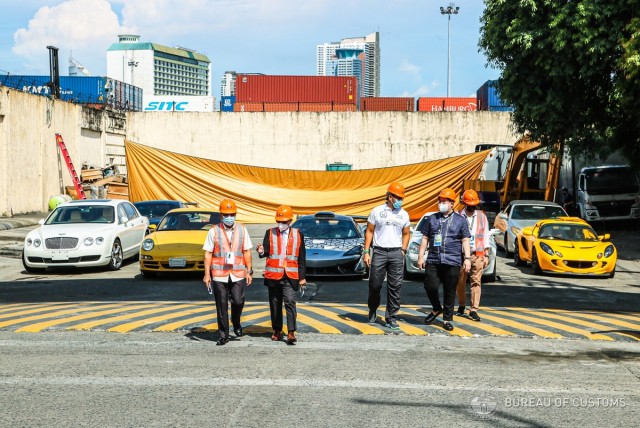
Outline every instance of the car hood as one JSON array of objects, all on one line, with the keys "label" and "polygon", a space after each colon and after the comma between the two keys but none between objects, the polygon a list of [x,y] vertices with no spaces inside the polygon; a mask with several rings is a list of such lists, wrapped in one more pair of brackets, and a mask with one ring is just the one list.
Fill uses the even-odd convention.
[{"label": "car hood", "polygon": [[196,245],[202,248],[205,242],[208,230],[196,230],[192,231],[166,231],[154,232],[147,236],[147,239],[153,239],[157,247],[161,248],[165,248],[170,246],[185,245],[191,246]]},{"label": "car hood", "polygon": [[316,250],[322,250],[326,252],[345,252],[358,245],[363,245],[364,241],[364,238],[340,239],[322,239],[305,237],[305,247],[307,251]]},{"label": "car hood", "polygon": [[583,253],[596,254],[604,251],[607,246],[614,245],[609,242],[577,242],[546,239],[540,239],[540,242],[544,242],[553,249],[564,253],[568,251],[578,253]]},{"label": "car hood", "polygon": [[115,226],[114,224],[109,224],[88,223],[84,224],[67,224],[43,225],[39,228],[34,230],[32,233],[37,234],[44,239],[55,237],[73,237],[96,236],[110,233],[114,230]]},{"label": "car hood", "polygon": [[509,221],[511,227],[515,227],[519,229],[522,229],[526,227],[533,226],[540,220],[510,220],[510,223]]}]

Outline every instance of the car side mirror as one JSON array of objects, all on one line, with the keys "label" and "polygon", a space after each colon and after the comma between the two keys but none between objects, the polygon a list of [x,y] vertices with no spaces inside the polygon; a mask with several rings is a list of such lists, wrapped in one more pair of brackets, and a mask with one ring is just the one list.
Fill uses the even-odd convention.
[{"label": "car side mirror", "polygon": [[126,224],[129,220],[127,216],[122,216],[120,219],[121,223]]},{"label": "car side mirror", "polygon": [[532,236],[533,228],[531,227],[524,227],[526,228],[522,229],[522,235],[525,236]]},{"label": "car side mirror", "polygon": [[45,219],[40,219],[38,222],[39,225],[44,225],[45,221]]},{"label": "car side mirror", "polygon": [[149,231],[152,232],[156,230],[157,229],[157,225],[155,224],[149,224],[148,227]]},{"label": "car side mirror", "polygon": [[599,235],[598,238],[601,241],[606,241],[610,240],[610,234],[607,233],[603,235]]},{"label": "car side mirror", "polygon": [[410,233],[413,233],[415,230],[416,229],[412,226],[410,226]]},{"label": "car side mirror", "polygon": [[507,214],[505,213],[500,213],[499,212],[498,217],[504,220],[507,220],[508,218]]}]

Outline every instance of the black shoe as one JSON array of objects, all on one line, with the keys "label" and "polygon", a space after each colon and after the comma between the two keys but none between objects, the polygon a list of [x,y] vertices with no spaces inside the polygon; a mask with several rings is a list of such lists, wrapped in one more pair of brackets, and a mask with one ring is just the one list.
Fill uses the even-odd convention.
[{"label": "black shoe", "polygon": [[459,306],[458,310],[455,313],[455,315],[460,316],[466,316],[465,313],[465,306]]},{"label": "black shoe", "polygon": [[475,321],[480,322],[481,320],[481,319],[478,315],[476,311],[471,311],[469,314],[469,318],[470,318]]},{"label": "black shoe", "polygon": [[368,319],[368,323],[373,324],[375,324],[377,320],[377,315],[376,311],[371,311],[370,309]]},{"label": "black shoe", "polygon": [[433,323],[436,319],[442,312],[440,311],[436,312],[432,312],[424,319],[425,324],[429,325]]},{"label": "black shoe", "polygon": [[237,336],[235,337],[239,337],[243,336],[243,329],[241,326],[237,328],[234,328],[234,334]]},{"label": "black shoe", "polygon": [[229,341],[229,339],[227,338],[221,338],[216,342],[216,346],[221,346],[226,345]]},{"label": "black shoe", "polygon": [[443,328],[448,331],[452,331],[454,328],[454,326],[448,321],[444,321],[443,324]]}]

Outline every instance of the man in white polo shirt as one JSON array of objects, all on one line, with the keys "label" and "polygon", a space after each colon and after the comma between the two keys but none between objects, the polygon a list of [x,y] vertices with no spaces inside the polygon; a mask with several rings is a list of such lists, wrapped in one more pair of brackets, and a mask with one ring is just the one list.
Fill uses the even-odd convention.
[{"label": "man in white polo shirt", "polygon": [[370,269],[368,306],[369,310],[369,323],[375,323],[377,318],[377,309],[380,304],[380,295],[383,282],[386,274],[387,280],[387,305],[385,315],[386,326],[393,330],[400,330],[397,321],[397,313],[400,308],[401,287],[403,282],[404,264],[404,258],[410,238],[409,216],[407,212],[401,208],[405,195],[404,185],[394,181],[388,186],[385,203],[374,208],[369,216],[365,235],[364,254],[363,260]]}]

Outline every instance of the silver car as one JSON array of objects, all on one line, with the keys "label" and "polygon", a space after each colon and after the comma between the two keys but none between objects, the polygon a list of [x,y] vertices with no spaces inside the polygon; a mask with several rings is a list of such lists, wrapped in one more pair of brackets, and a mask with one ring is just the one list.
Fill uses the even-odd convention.
[{"label": "silver car", "polygon": [[506,256],[509,257],[513,254],[515,238],[518,232],[526,227],[535,225],[539,220],[569,215],[559,204],[553,202],[529,200],[516,200],[511,202],[495,217],[494,228],[499,230],[499,234],[495,238],[496,244],[505,250]]},{"label": "silver car", "polygon": [[[409,274],[424,274],[424,270],[419,269],[417,264],[419,249],[422,238],[422,234],[420,231],[422,225],[426,220],[428,216],[434,214],[434,212],[427,212],[422,218],[412,232],[407,253],[405,257],[405,271]],[[487,266],[483,271],[482,282],[495,282],[497,273],[496,266],[496,247],[495,236],[499,234],[499,230],[491,229],[489,235],[489,246],[490,250],[489,257],[489,262]]]}]

